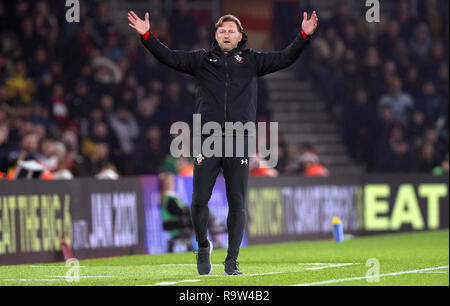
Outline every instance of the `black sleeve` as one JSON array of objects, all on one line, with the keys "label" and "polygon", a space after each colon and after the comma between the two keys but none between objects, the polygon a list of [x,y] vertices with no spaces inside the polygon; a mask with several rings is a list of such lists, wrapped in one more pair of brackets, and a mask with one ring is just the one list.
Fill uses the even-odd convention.
[{"label": "black sleeve", "polygon": [[256,63],[258,76],[262,76],[286,68],[294,63],[311,40],[311,36],[307,36],[304,38],[300,32],[295,39],[288,47],[281,51],[264,53],[262,52],[254,52],[255,59]]},{"label": "black sleeve", "polygon": [[148,33],[145,38],[141,36],[141,41],[144,45],[153,55],[157,60],[163,64],[168,66],[178,71],[186,73],[190,75],[195,75],[198,69],[201,62],[201,57],[207,51],[203,50],[189,51],[171,50],[160,41],[150,32],[148,36]]},{"label": "black sleeve", "polygon": [[184,210],[179,207],[174,199],[170,199],[167,205],[167,208],[169,212],[173,215],[178,216],[182,216],[186,214]]}]

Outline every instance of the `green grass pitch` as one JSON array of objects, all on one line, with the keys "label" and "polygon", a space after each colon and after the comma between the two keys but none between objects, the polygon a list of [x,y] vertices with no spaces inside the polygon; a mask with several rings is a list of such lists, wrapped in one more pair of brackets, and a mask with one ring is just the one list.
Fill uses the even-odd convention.
[{"label": "green grass pitch", "polygon": [[[0,266],[0,285],[120,285],[131,286],[140,285],[163,286],[233,286],[237,285],[250,286],[325,285],[356,285],[361,286],[408,285],[436,285],[449,286],[449,230],[439,231],[394,234],[355,238],[340,244],[330,241],[297,242],[249,247],[241,249],[239,261],[243,276],[225,276],[222,263],[226,255],[226,250],[214,250],[212,256],[213,270],[211,275],[199,276],[196,271],[195,255],[191,253],[156,255],[141,255],[80,261],[79,274],[79,282],[67,282],[66,276],[76,276],[76,269],[70,271],[64,263],[42,264],[11,266]],[[379,279],[374,278],[378,272]]]}]

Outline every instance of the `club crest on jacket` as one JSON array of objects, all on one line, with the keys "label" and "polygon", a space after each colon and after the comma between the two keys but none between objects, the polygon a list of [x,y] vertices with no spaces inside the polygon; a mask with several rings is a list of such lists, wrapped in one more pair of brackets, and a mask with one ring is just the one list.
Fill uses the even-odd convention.
[{"label": "club crest on jacket", "polygon": [[201,155],[203,154],[199,154],[199,155],[195,157],[196,166],[197,165],[202,165],[203,160],[206,159]]},{"label": "club crest on jacket", "polygon": [[243,63],[244,61],[242,57],[241,58],[240,54],[236,54],[234,57],[238,63]]}]

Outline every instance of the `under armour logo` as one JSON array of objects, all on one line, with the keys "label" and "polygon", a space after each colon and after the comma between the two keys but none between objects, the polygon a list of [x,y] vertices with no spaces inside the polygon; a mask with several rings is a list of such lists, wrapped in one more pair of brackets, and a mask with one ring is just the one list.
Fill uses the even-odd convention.
[{"label": "under armour logo", "polygon": [[246,164],[248,164],[248,159],[245,159],[241,160],[241,165]]},{"label": "under armour logo", "polygon": [[214,63],[218,61],[217,59],[209,59],[210,62],[214,62]]}]

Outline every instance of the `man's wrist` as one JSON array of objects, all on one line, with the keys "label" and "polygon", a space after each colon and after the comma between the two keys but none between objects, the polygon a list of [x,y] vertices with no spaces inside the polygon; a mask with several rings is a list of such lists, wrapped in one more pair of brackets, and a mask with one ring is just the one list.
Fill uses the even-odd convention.
[{"label": "man's wrist", "polygon": [[150,35],[150,31],[147,31],[146,33],[141,36],[144,40],[147,40]]},{"label": "man's wrist", "polygon": [[302,37],[305,39],[309,36],[311,35],[306,34],[306,33],[303,29],[301,32]]}]

